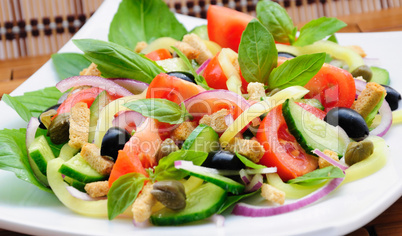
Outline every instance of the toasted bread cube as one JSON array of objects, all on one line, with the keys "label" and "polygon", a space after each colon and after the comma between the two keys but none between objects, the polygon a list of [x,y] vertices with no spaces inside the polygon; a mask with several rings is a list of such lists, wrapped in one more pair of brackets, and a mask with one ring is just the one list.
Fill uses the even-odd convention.
[{"label": "toasted bread cube", "polygon": [[285,196],[287,195],[283,191],[276,188],[271,185],[267,184],[264,183],[261,188],[261,195],[267,200],[278,204],[283,205],[285,201]]},{"label": "toasted bread cube", "polygon": [[97,65],[95,63],[91,63],[89,67],[85,69],[83,69],[80,73],[80,75],[84,75],[97,76],[101,76],[101,72],[97,69]]},{"label": "toasted bread cube", "polygon": [[[331,150],[325,149],[323,152],[324,154],[328,156],[332,159],[338,162],[339,162],[338,154],[335,152]],[[328,162],[328,161],[321,157],[319,157],[318,164],[320,169],[330,166],[332,166],[332,164]]]},{"label": "toasted bread cube", "polygon": [[102,197],[107,196],[107,195],[109,191],[109,185],[108,181],[97,181],[99,182],[94,182],[86,184],[84,188],[88,195],[94,198],[98,197]]},{"label": "toasted bread cube", "polygon": [[76,149],[79,149],[88,141],[89,129],[90,111],[86,103],[82,102],[79,102],[72,107],[69,120],[70,124],[69,133],[69,146]]},{"label": "toasted bread cube", "polygon": [[352,104],[351,109],[352,109],[358,112],[364,118],[366,118],[380,101],[385,97],[386,93],[386,91],[384,87],[377,83],[373,82],[368,82],[370,83],[367,83],[366,87],[358,97],[358,99]]},{"label": "toasted bread cube", "polygon": [[81,155],[86,162],[93,168],[98,172],[103,175],[108,175],[110,174],[113,167],[114,163],[113,161],[105,158],[100,155],[100,150],[95,144],[89,143],[85,143],[87,144],[84,144],[81,151]]},{"label": "toasted bread cube", "polygon": [[153,189],[153,184],[149,181],[143,188],[141,192],[137,198],[134,202],[132,206],[133,217],[136,222],[143,222],[149,219],[152,213],[152,208],[157,202],[156,198],[151,194],[151,190]]}]

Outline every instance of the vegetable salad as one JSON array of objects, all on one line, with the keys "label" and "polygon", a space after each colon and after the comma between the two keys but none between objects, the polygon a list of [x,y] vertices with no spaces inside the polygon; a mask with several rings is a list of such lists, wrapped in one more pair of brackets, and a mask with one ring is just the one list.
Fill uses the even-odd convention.
[{"label": "vegetable salad", "polygon": [[[62,79],[56,86],[14,97],[4,95],[3,100],[14,109],[29,124],[25,130],[0,130],[0,137],[4,146],[20,146],[10,155],[22,159],[22,174],[4,163],[0,168],[15,171],[18,177],[35,185],[42,190],[54,193],[65,206],[79,214],[112,219],[124,215],[132,216],[136,227],[150,221],[154,225],[178,225],[227,214],[257,217],[281,214],[304,207],[331,193],[340,185],[369,175],[381,169],[386,163],[387,145],[381,137],[386,134],[392,123],[392,110],[398,109],[400,94],[390,86],[389,75],[385,69],[364,65],[364,50],[357,46],[344,46],[338,44],[334,33],[346,25],[338,19],[322,17],[306,24],[297,36],[297,29],[283,8],[271,1],[262,1],[257,4],[257,18],[220,6],[210,6],[207,15],[208,24],[188,32],[169,10],[162,0],[143,1],[123,0],[110,26],[108,41],[81,39],[72,41],[84,53],[61,53],[51,56],[57,72]],[[263,203],[256,206],[246,203],[245,199],[263,199]],[[28,105],[31,98],[40,98],[40,103],[35,106]]]}]

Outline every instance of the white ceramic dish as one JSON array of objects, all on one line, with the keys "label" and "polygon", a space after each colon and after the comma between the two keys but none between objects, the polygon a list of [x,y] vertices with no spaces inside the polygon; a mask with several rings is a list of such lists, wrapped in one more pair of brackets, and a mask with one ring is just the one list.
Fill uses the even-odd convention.
[{"label": "white ceramic dish", "polygon": [[[398,125],[392,128],[385,138],[390,148],[390,154],[386,166],[378,172],[368,177],[345,185],[315,204],[293,212],[277,216],[258,218],[250,218],[227,215],[224,227],[218,228],[212,223],[207,220],[190,225],[175,227],[151,227],[143,229],[135,228],[131,223],[131,219],[119,219],[111,221],[104,219],[89,218],[78,215],[65,208],[54,195],[39,190],[35,187],[16,178],[13,173],[0,171],[0,228],[29,234],[48,235],[183,235],[247,235],[260,234],[283,235],[303,234],[314,235],[339,235],[348,233],[364,225],[380,214],[402,195],[402,160],[398,154],[402,153],[402,146],[400,142],[402,126]],[[380,58],[383,67],[389,70],[392,79],[392,86],[402,92],[402,81],[398,81],[398,77],[402,74],[402,68],[399,61],[397,52],[402,52],[402,32],[390,32],[392,33],[339,34],[338,39],[342,45],[358,45],[362,46],[370,58]],[[80,31],[73,38],[91,38],[106,39],[110,22],[118,6],[118,1],[108,0],[101,7]],[[29,79],[13,92],[12,95],[19,95],[26,91],[36,90],[48,86],[53,86],[58,80],[51,61],[49,61]],[[0,107],[2,115],[0,119],[0,129],[25,127],[26,125],[11,108],[1,102]],[[180,21],[189,29],[201,24],[206,24],[204,20],[183,16],[179,16]],[[70,41],[60,50],[64,52],[78,52],[77,48]]]}]

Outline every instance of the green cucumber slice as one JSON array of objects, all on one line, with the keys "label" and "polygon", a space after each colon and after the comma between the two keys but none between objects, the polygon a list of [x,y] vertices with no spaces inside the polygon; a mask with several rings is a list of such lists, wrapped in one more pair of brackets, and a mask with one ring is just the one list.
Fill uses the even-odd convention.
[{"label": "green cucumber slice", "polygon": [[208,153],[213,151],[217,151],[220,149],[219,140],[219,136],[211,127],[204,124],[199,124],[201,125],[197,126],[185,141],[182,146],[182,149],[185,150],[199,151],[206,152]]},{"label": "green cucumber slice", "polygon": [[188,67],[184,61],[180,58],[170,58],[172,59],[168,59],[156,61],[157,64],[163,68],[166,72],[177,71],[182,71],[191,73],[190,69]]},{"label": "green cucumber slice", "polygon": [[96,97],[94,101],[90,107],[90,120],[89,131],[88,142],[92,143],[94,139],[96,129],[100,111],[111,101],[110,97],[106,91],[107,90],[104,90]]},{"label": "green cucumber slice", "polygon": [[63,164],[59,170],[60,173],[71,178],[84,183],[88,183],[98,181],[106,180],[107,176],[102,175],[99,173],[94,169],[84,160],[80,154],[79,152],[78,154],[73,157],[68,161]]},{"label": "green cucumber slice", "polygon": [[67,161],[69,160],[75,155],[78,153],[79,149],[71,148],[67,142],[66,144],[64,144],[60,151],[59,158],[64,159],[62,160]]},{"label": "green cucumber slice", "polygon": [[45,176],[46,176],[47,163],[51,160],[55,158],[55,157],[44,135],[42,135],[35,138],[35,139],[28,149],[29,155],[36,164],[40,172]]},{"label": "green cucumber slice", "polygon": [[371,68],[370,66],[371,72],[372,70],[372,75],[371,82],[375,82],[379,84],[388,85],[390,84],[390,80],[389,73],[386,69],[381,68],[372,66]]},{"label": "green cucumber slice", "polygon": [[211,183],[205,183],[187,195],[186,203],[186,207],[180,211],[176,211],[165,208],[151,215],[150,220],[152,224],[157,225],[177,225],[195,221],[207,218],[217,212],[225,200],[226,198],[226,192],[221,188]]},{"label": "green cucumber slice", "polygon": [[334,151],[341,157],[344,155],[347,146],[350,141],[346,133],[338,126],[336,127],[331,125],[320,119],[313,114],[305,110],[293,101],[288,99],[283,105],[282,111],[290,132],[297,140],[307,153],[311,153],[315,149],[323,150],[328,149]]},{"label": "green cucumber slice", "polygon": [[198,26],[192,29],[189,33],[193,33],[197,35],[202,39],[205,40],[209,40],[207,25],[200,25],[202,26]]},{"label": "green cucumber slice", "polygon": [[81,182],[71,178],[67,176],[65,176],[63,180],[71,186],[82,192],[86,192],[85,189],[85,187],[86,183]]},{"label": "green cucumber slice", "polygon": [[323,110],[325,109],[324,107],[318,99],[298,99],[294,101],[302,103],[318,108],[317,109]]}]

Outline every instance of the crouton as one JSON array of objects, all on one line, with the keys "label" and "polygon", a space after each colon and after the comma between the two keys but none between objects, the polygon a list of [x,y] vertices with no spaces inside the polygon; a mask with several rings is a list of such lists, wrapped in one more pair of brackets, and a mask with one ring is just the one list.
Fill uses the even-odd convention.
[{"label": "crouton", "polygon": [[226,109],[222,109],[210,115],[205,115],[200,119],[199,123],[207,125],[213,128],[217,133],[221,133],[225,131],[228,127],[226,123],[225,118],[229,113],[230,112]]},{"label": "crouton", "polygon": [[153,188],[153,184],[149,182],[143,187],[141,194],[140,192],[140,194],[134,202],[132,206],[133,217],[136,222],[143,222],[147,220],[151,216],[152,212],[152,208],[157,202],[157,201],[151,193],[151,191]]},{"label": "crouton", "polygon": [[186,140],[191,133],[196,127],[196,123],[195,122],[191,122],[187,121],[181,124],[175,129],[173,130],[172,134],[172,138],[173,140],[182,141]]},{"label": "crouton", "polygon": [[247,87],[247,91],[249,95],[249,100],[261,101],[261,97],[265,97],[266,96],[264,86],[264,84],[257,82],[250,82]]},{"label": "crouton", "polygon": [[208,60],[209,59],[213,58],[213,54],[212,53],[207,47],[200,37],[197,35],[193,33],[189,34],[188,34],[183,37],[183,42],[187,43],[188,44],[200,52],[199,56],[195,59],[197,62],[197,63],[201,64]]},{"label": "crouton", "polygon": [[358,54],[362,57],[366,57],[368,55],[365,52],[360,46],[356,45],[349,45],[351,46],[346,46],[346,48],[348,48],[352,50]]},{"label": "crouton", "polygon": [[97,69],[97,65],[95,63],[91,63],[89,67],[85,69],[83,69],[80,73],[80,75],[84,75],[97,76],[101,76],[101,72]]},{"label": "crouton", "polygon": [[70,124],[69,133],[69,139],[70,139],[68,143],[70,147],[77,149],[79,149],[88,141],[89,129],[90,111],[86,103],[82,102],[79,102],[72,107],[69,120]]},{"label": "crouton", "polygon": [[237,152],[255,163],[258,163],[260,159],[261,159],[265,152],[264,148],[262,146],[258,141],[249,139],[251,140],[242,139],[235,137],[225,148],[225,149],[234,153]]},{"label": "crouton", "polygon": [[108,181],[97,181],[99,182],[94,182],[86,184],[84,188],[88,195],[94,198],[99,197],[103,197],[107,195],[109,190],[109,185]]},{"label": "crouton", "polygon": [[85,143],[87,144],[84,144],[81,150],[81,155],[86,162],[94,169],[99,173],[103,175],[108,175],[110,174],[114,164],[113,161],[105,158],[100,155],[100,150],[95,144],[89,143]]},{"label": "crouton", "polygon": [[276,188],[271,185],[264,183],[261,188],[261,195],[267,200],[278,204],[283,205],[285,201],[285,192]]},{"label": "crouton", "polygon": [[[339,161],[338,154],[335,152],[331,150],[325,149],[323,152],[324,154],[328,156],[332,159],[336,161]],[[328,162],[328,161],[321,157],[319,157],[318,162],[319,168],[321,169],[332,165],[332,164]]]},{"label": "crouton", "polygon": [[166,156],[167,156],[171,153],[176,151],[180,149],[178,147],[172,139],[168,138],[162,142],[158,151],[156,155],[156,159],[159,163],[159,160]]},{"label": "crouton", "polygon": [[147,47],[148,45],[146,42],[142,41],[140,42],[138,42],[135,47],[134,52],[139,53]]},{"label": "crouton", "polygon": [[194,48],[190,45],[189,44],[184,42],[179,42],[179,41],[175,43],[175,47],[179,49],[189,60],[195,59],[200,55],[200,51]]},{"label": "crouton", "polygon": [[367,83],[366,87],[358,97],[358,99],[352,104],[351,109],[352,109],[358,112],[364,118],[366,118],[379,102],[386,96],[386,92],[385,88],[377,83],[373,82],[368,82],[370,83]]}]

